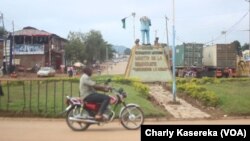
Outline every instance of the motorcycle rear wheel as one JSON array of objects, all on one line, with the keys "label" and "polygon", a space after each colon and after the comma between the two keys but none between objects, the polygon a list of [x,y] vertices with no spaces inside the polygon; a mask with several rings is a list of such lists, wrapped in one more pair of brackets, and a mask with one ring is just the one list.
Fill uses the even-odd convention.
[{"label": "motorcycle rear wheel", "polygon": [[129,106],[123,109],[121,112],[120,120],[122,125],[123,125],[123,127],[129,130],[134,130],[139,129],[144,122],[144,114],[140,107],[139,107],[132,105],[133,106]]},{"label": "motorcycle rear wheel", "polygon": [[[85,123],[85,122],[70,120],[72,119],[76,119],[80,117],[82,113],[81,114],[82,111],[81,110],[80,106],[78,107],[74,107],[69,110],[66,115],[66,120],[67,124],[72,130],[77,131],[82,131],[87,130],[90,125],[89,123]],[[87,111],[82,112],[84,113],[85,114],[87,114]]]}]

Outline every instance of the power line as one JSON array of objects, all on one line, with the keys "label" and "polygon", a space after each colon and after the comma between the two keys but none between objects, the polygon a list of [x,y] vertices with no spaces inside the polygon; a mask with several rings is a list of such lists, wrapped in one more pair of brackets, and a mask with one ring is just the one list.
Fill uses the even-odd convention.
[{"label": "power line", "polygon": [[[244,18],[248,15],[248,12],[244,14],[240,19],[241,20],[239,20],[229,28],[228,29],[223,31],[224,32],[227,34],[230,34],[238,24],[242,22]],[[219,40],[221,38],[223,38],[221,37],[225,34],[221,34],[217,36],[215,36],[217,37],[212,40],[204,43],[206,45],[212,43],[217,40]]]},{"label": "power line", "polygon": [[[246,12],[241,18],[226,30],[223,30],[227,35],[233,32],[236,26],[242,22],[248,14],[248,12]],[[221,34],[217,36],[216,37],[209,41],[204,43],[204,45],[206,45],[214,42],[222,38],[225,34]],[[180,37],[179,33],[177,36],[176,34],[176,40],[180,42],[184,43],[187,42],[183,39],[185,38]],[[171,36],[171,31],[169,31],[168,32]],[[170,22],[171,24],[171,21]]]}]

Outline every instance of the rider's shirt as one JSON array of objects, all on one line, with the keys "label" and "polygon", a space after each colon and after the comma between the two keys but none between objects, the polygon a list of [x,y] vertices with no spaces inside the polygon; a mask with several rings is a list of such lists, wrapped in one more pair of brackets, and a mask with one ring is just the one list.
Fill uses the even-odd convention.
[{"label": "rider's shirt", "polygon": [[83,99],[90,94],[94,93],[95,91],[96,90],[92,87],[97,83],[95,81],[91,80],[89,76],[85,74],[83,74],[80,79],[80,86],[79,84],[80,95]]}]

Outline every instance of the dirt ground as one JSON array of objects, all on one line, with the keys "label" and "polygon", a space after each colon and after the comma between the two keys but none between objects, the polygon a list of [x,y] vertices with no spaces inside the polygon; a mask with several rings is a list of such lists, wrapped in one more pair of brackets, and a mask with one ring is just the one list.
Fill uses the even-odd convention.
[{"label": "dirt ground", "polygon": [[[127,130],[117,121],[101,126],[94,125],[90,126],[88,130],[81,132],[76,132],[71,130],[67,125],[64,119],[53,119],[31,118],[0,118],[0,140],[3,141],[54,141],[58,140],[59,141],[72,141],[70,140],[77,141],[140,141],[140,130]],[[234,119],[212,120],[164,120],[146,119],[144,124],[153,125],[166,125],[166,129],[168,125],[181,125],[190,124],[194,125],[201,124],[218,124],[222,125],[231,124],[237,124],[250,125],[250,119]]]}]

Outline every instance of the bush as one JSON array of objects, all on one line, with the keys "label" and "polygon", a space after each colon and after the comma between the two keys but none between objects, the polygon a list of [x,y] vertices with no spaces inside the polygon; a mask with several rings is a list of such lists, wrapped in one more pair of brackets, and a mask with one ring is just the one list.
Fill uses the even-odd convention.
[{"label": "bush", "polygon": [[[178,78],[176,81],[177,84],[183,84],[187,83],[188,79],[182,78]],[[171,84],[173,83],[171,82],[170,82]]]},{"label": "bush", "polygon": [[137,90],[140,94],[142,96],[146,98],[150,97],[149,96],[149,90],[148,86],[142,83],[141,82],[139,79],[135,78],[128,78],[120,77],[116,77],[113,79],[114,81],[115,82],[128,85],[131,85],[136,88],[134,89]]},{"label": "bush", "polygon": [[214,92],[210,91],[203,91],[200,96],[199,99],[201,99],[202,103],[203,101],[205,105],[215,107],[218,105],[220,100],[219,99],[219,98]]},{"label": "bush", "polygon": [[196,84],[197,83],[187,83],[183,84],[177,86],[178,91],[183,92],[184,92],[188,95],[195,99],[200,100],[204,105],[208,106],[212,106],[214,107],[218,105],[219,103],[219,98],[214,92],[210,91],[209,92],[206,88]]},{"label": "bush", "polygon": [[144,84],[138,82],[134,82],[133,85],[135,88],[140,94],[141,95],[146,98],[149,98],[149,90],[148,86],[147,86]]},{"label": "bush", "polygon": [[196,78],[186,79],[185,77],[184,79],[182,78],[177,80],[177,84],[194,83],[197,84],[206,84],[217,83],[215,84],[222,83],[220,82],[224,80],[222,79],[220,79],[208,77],[204,77],[200,79]]},{"label": "bush", "polygon": [[116,77],[112,80],[115,82],[128,85],[132,83],[132,80],[127,78],[121,77]]}]

